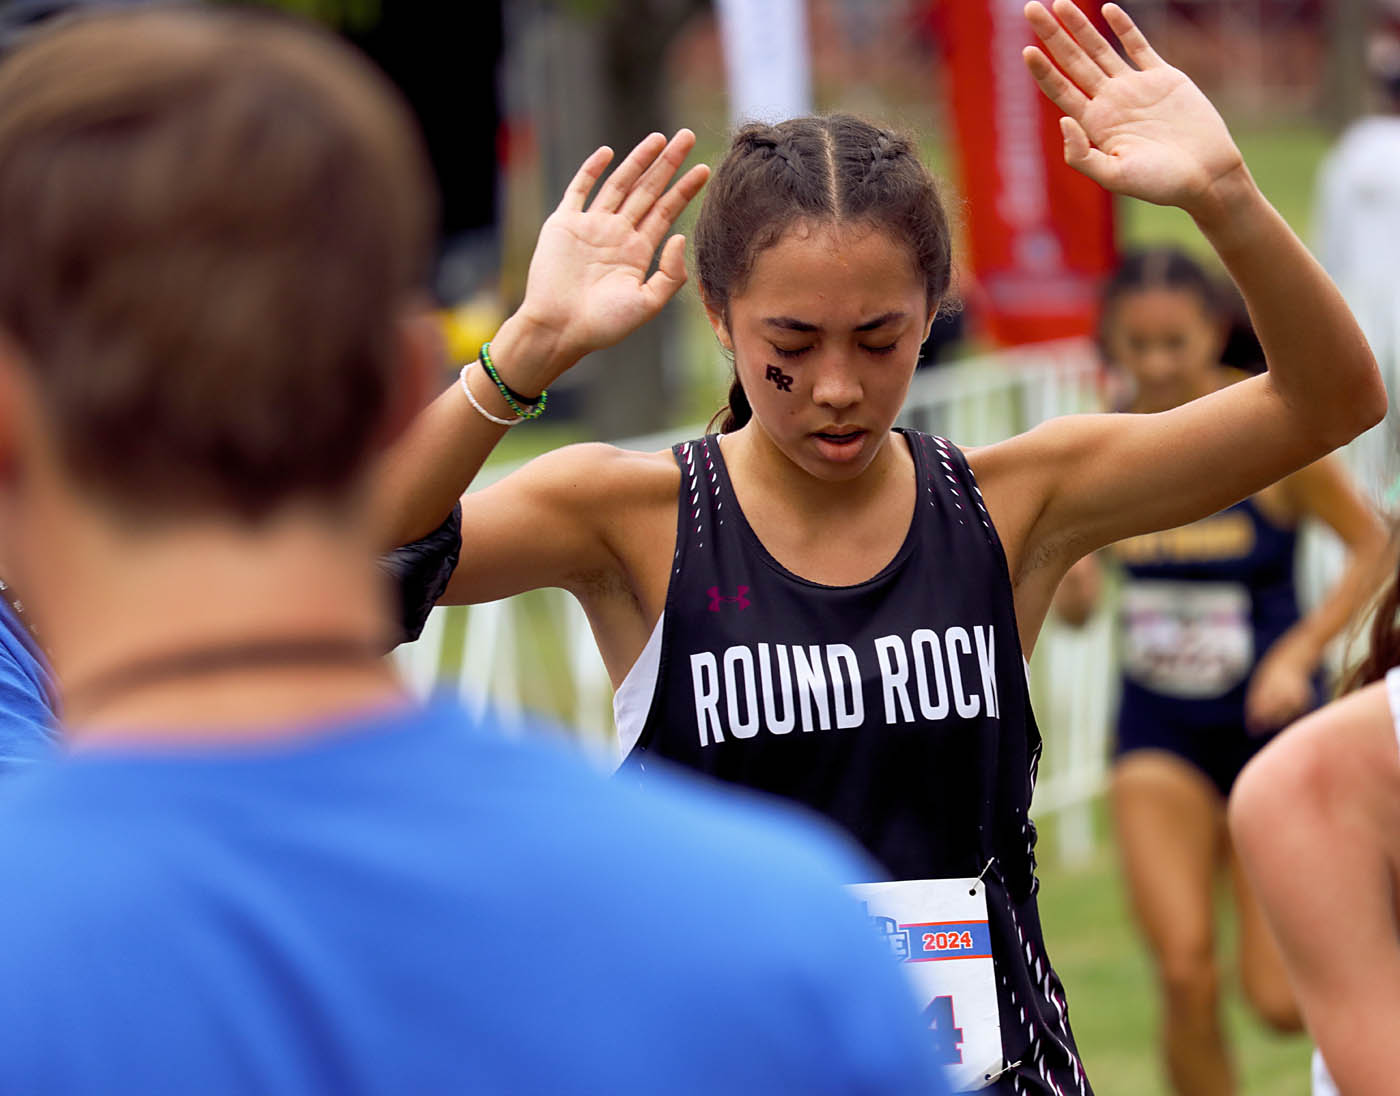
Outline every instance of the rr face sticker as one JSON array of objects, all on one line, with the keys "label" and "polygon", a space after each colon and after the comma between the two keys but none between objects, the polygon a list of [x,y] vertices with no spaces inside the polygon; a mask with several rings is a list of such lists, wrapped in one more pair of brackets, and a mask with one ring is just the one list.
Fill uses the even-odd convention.
[{"label": "rr face sticker", "polygon": [[794,376],[785,373],[777,366],[770,364],[766,367],[765,380],[772,382],[778,391],[791,393]]}]

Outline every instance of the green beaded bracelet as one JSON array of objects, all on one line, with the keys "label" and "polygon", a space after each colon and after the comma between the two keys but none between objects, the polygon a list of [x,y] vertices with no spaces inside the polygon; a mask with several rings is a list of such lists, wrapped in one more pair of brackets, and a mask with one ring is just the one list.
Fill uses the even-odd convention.
[{"label": "green beaded bracelet", "polygon": [[488,342],[482,345],[479,358],[487,374],[494,383],[510,408],[522,419],[534,419],[542,415],[546,409],[548,392],[546,388],[537,398],[530,399],[516,392],[505,383],[498,373],[492,360]]}]

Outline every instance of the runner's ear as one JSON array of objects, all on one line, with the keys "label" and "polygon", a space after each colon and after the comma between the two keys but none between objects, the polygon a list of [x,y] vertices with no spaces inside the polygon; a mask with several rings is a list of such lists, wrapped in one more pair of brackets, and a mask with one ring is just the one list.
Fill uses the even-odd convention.
[{"label": "runner's ear", "polygon": [[708,303],[704,305],[707,318],[718,340],[725,351],[733,354],[733,341],[729,331],[725,316],[719,311],[712,308]]}]

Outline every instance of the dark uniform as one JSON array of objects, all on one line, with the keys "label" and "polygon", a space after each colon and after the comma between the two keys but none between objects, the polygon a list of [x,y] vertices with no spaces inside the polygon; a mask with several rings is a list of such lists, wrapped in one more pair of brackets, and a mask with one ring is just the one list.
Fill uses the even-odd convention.
[{"label": "dark uniform", "polygon": [[682,475],[677,550],[663,618],[659,667],[650,709],[623,771],[644,775],[648,758],[663,758],[728,782],[783,796],[818,810],[854,834],[892,881],[982,876],[986,892],[1005,1070],[990,1092],[1089,1093],[1068,1024],[1064,992],[1044,949],[1035,898],[1034,828],[1028,814],[1042,739],[1032,716],[1005,555],[963,454],[943,439],[906,431],[918,478],[919,500],[906,539],[889,565],[868,581],[847,587],[825,587],[789,572],[766,551],[740,511],[715,436],[674,447]]},{"label": "dark uniform", "polygon": [[[1123,629],[1123,683],[1117,726],[1116,755],[1142,749],[1162,749],[1182,758],[1206,775],[1225,798],[1245,763],[1266,744],[1271,736],[1251,734],[1245,728],[1245,699],[1250,679],[1266,651],[1300,619],[1295,583],[1297,530],[1272,523],[1249,498],[1212,516],[1188,525],[1132,538],[1112,547],[1127,572],[1122,601]],[[1314,707],[1322,701],[1320,680],[1314,682]]]}]

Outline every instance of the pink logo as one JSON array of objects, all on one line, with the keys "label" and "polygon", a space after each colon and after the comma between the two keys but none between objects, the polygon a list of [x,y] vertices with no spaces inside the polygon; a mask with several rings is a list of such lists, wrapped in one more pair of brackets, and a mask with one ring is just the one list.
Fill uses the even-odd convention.
[{"label": "pink logo", "polygon": [[747,609],[751,603],[747,596],[750,586],[741,585],[737,587],[736,595],[732,596],[721,595],[718,586],[711,586],[707,592],[711,602],[708,607],[710,612],[719,612],[721,603],[728,603],[735,604],[739,610]]}]

